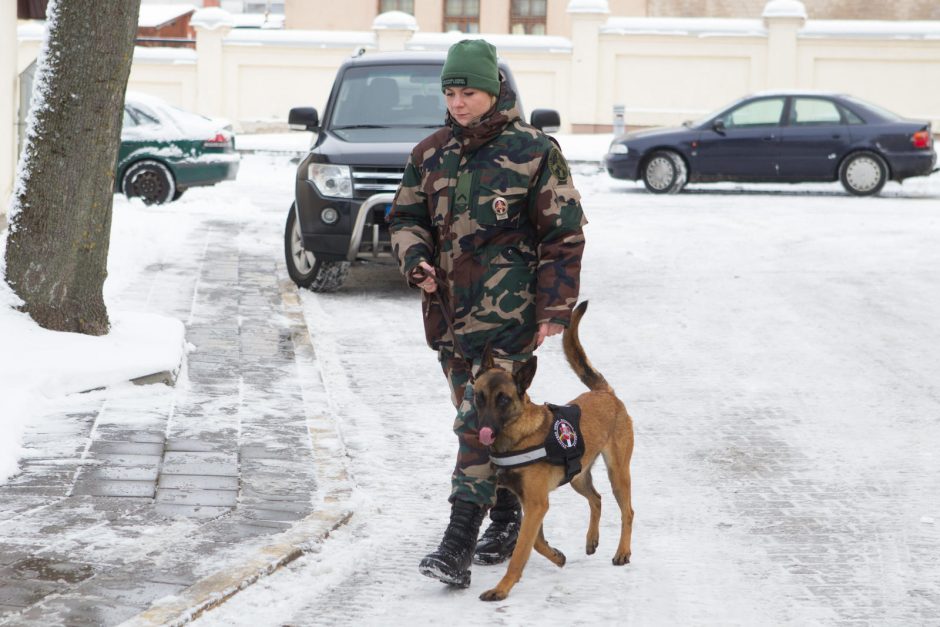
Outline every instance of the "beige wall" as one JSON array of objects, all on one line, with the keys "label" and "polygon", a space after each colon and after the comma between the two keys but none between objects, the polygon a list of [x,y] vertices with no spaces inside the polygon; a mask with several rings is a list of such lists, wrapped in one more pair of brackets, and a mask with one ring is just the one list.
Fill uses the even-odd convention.
[{"label": "beige wall", "polygon": [[421,32],[440,32],[443,22],[443,3],[438,0],[415,0],[415,17]]},{"label": "beige wall", "polygon": [[710,38],[706,41],[682,36],[644,36],[628,37],[607,34],[601,38],[600,75],[611,77],[609,87],[598,91],[594,116],[595,123],[609,124],[614,104],[625,105],[625,122],[631,126],[650,126],[672,124],[699,117],[738,97],[765,88],[766,44],[764,38]]},{"label": "beige wall", "polygon": [[[561,113],[564,131],[608,131],[614,105],[624,105],[628,126],[666,125],[697,117],[747,93],[774,88],[804,88],[850,92],[906,116],[929,119],[940,130],[940,23],[897,23],[874,28],[870,22],[842,23],[778,19],[766,23],[760,20],[714,20],[612,17],[601,14],[572,14],[572,38],[488,35],[513,68],[526,109],[555,108]],[[232,120],[240,131],[285,129],[288,110],[295,106],[314,106],[323,111],[337,67],[356,48],[374,49],[378,38],[374,32],[282,31],[278,32],[236,29],[220,37],[218,60],[194,51],[137,50],[129,88],[156,94],[186,108]],[[420,31],[381,31],[412,49],[444,50],[459,37]],[[37,40],[20,40],[17,66],[22,69],[37,52]],[[213,78],[219,93],[208,95],[206,76]]]},{"label": "beige wall", "polygon": [[[810,19],[851,20],[940,20],[940,0],[803,0]],[[736,18],[759,17],[767,0],[642,0],[647,6],[647,15],[670,17],[731,17]],[[627,13],[614,13],[620,15],[627,15]]]},{"label": "beige wall", "polygon": [[[888,2],[871,0],[806,0],[804,4],[810,19],[867,20],[940,20],[940,0],[893,0]],[[767,0],[608,0],[611,15],[625,16],[759,18]],[[374,0],[346,0],[341,2],[302,0],[285,0],[286,28],[329,30],[368,30],[377,12],[378,2]],[[481,33],[509,33],[509,0],[481,0]],[[440,32],[443,20],[443,0],[415,0],[415,14],[422,32]],[[570,36],[570,21],[566,12],[569,0],[548,0],[547,35]]]},{"label": "beige wall", "polygon": [[[346,0],[342,2],[313,2],[309,0],[285,0],[285,26],[290,29],[319,30],[368,30],[377,14],[378,4],[377,0]],[[480,0],[480,33],[510,34],[510,12],[511,0]],[[442,32],[444,0],[414,0],[414,14],[421,32]],[[570,21],[566,12],[569,0],[547,0],[546,31],[547,35],[570,36]],[[646,0],[610,0],[609,4],[612,14],[637,16],[646,15]]]},{"label": "beige wall", "polygon": [[[17,87],[17,33],[16,4],[7,2],[4,6],[0,6],[0,75],[0,118],[1,123],[0,128],[0,215],[5,215],[7,211],[8,201],[12,192],[16,158],[15,152],[17,143],[16,113],[18,96]],[[0,230],[2,230],[4,221],[0,219]]]},{"label": "beige wall", "polygon": [[940,40],[919,42],[882,40],[870,41],[863,47],[856,42],[843,39],[802,40],[798,53],[797,64],[798,85],[803,87],[845,92],[882,105],[902,115],[924,119],[933,119],[933,131],[940,134]]},{"label": "beige wall", "polygon": [[377,0],[319,0],[315,2],[310,0],[285,0],[285,27],[291,29],[345,31],[369,30],[376,15],[378,4]]},{"label": "beige wall", "polygon": [[490,0],[486,2],[481,2],[480,15],[480,33],[509,33],[510,23],[510,0]]}]

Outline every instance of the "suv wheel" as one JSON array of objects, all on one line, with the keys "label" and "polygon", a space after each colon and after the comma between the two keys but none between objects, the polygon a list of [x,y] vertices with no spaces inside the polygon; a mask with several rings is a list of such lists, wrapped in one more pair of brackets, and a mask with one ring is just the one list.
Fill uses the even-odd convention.
[{"label": "suv wheel", "polygon": [[126,169],[122,178],[121,190],[128,198],[139,197],[147,204],[161,204],[169,202],[174,199],[176,192],[175,180],[172,173],[164,164],[154,160],[142,160],[132,164]]},{"label": "suv wheel", "polygon": [[299,223],[296,217],[296,206],[292,205],[288,215],[285,231],[285,255],[288,274],[298,287],[308,288],[315,292],[331,292],[340,288],[348,274],[350,263],[346,261],[323,261],[317,260],[313,253],[305,249]]},{"label": "suv wheel", "polygon": [[663,194],[667,193],[674,194],[680,192],[687,182],[687,170],[684,160],[675,152],[662,150],[654,152],[645,162],[642,171],[642,176],[645,187],[650,193]]},{"label": "suv wheel", "polygon": [[865,151],[851,154],[843,163],[840,169],[840,179],[845,189],[851,194],[859,196],[876,195],[885,185],[887,178],[887,166],[883,159],[875,153]]}]

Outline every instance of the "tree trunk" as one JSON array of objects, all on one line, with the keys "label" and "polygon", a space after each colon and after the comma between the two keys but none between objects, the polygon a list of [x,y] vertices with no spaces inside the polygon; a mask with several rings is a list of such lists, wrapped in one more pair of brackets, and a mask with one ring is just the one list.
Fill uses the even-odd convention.
[{"label": "tree trunk", "polygon": [[123,118],[124,97],[132,59],[139,12],[139,0],[52,0],[48,5],[47,37],[40,54],[24,148],[14,191],[6,253],[6,280],[24,303],[23,307],[39,325],[49,329],[99,335],[108,333],[109,323],[102,292],[106,276],[116,161]]}]

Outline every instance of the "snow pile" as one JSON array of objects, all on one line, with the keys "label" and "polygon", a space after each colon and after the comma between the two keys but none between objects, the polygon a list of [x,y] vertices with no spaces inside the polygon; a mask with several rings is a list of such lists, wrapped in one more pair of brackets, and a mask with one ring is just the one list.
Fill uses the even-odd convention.
[{"label": "snow pile", "polygon": [[4,339],[4,357],[0,359],[0,404],[4,435],[0,442],[0,482],[17,472],[17,459],[22,453],[20,442],[24,427],[42,414],[52,399],[66,395],[115,384],[151,374],[178,369],[182,353],[184,328],[180,321],[160,315],[137,313],[115,313],[111,315],[111,330],[109,335],[98,337],[40,329],[27,315],[11,309],[16,300],[5,281],[0,284],[0,334]]},{"label": "snow pile", "polygon": [[[184,325],[177,319],[153,313],[135,313],[122,310],[122,294],[137,284],[146,268],[159,261],[192,225],[187,217],[115,196],[107,281],[103,289],[111,323],[110,334],[98,337],[52,331],[41,328],[26,314],[15,309],[22,303],[5,281],[5,268],[0,267],[0,335],[3,339],[3,349],[0,353],[0,416],[4,437],[0,439],[0,482],[17,471],[17,460],[22,454],[20,443],[24,428],[42,416],[55,400],[70,394],[113,385],[152,374],[178,370],[185,350]],[[6,244],[7,231],[0,234],[0,261]]]}]

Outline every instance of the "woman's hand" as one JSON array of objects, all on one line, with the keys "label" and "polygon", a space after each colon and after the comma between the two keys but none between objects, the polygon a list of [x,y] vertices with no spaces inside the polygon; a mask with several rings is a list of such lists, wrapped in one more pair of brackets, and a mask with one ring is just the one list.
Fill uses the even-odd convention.
[{"label": "woman's hand", "polygon": [[[420,261],[418,265],[412,272],[412,279],[417,287],[428,293],[434,293],[437,289],[437,284],[435,280],[435,270],[431,265],[424,261]],[[425,278],[420,281],[416,279],[422,275],[422,271]]]},{"label": "woman's hand", "polygon": [[549,322],[539,323],[537,334],[537,342],[536,346],[539,347],[544,342],[545,338],[562,333],[564,330],[564,325]]}]

